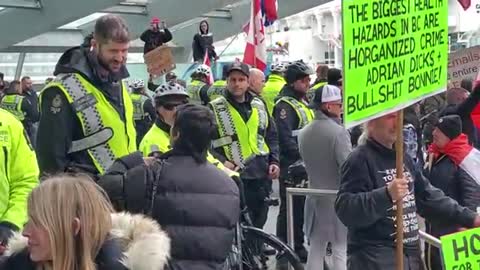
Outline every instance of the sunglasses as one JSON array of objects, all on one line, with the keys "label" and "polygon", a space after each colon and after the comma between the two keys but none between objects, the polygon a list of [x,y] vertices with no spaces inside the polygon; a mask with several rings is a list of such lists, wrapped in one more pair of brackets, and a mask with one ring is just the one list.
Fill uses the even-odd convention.
[{"label": "sunglasses", "polygon": [[171,111],[175,109],[177,107],[181,105],[187,104],[189,102],[185,101],[184,102],[176,103],[166,103],[161,106],[163,107],[167,110]]}]

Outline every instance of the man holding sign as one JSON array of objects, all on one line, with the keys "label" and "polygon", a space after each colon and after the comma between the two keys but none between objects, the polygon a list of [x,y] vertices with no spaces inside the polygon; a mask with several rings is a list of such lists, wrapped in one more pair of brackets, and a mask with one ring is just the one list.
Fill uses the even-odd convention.
[{"label": "man holding sign", "polygon": [[369,121],[366,125],[368,139],[365,145],[361,145],[354,150],[342,167],[340,188],[336,200],[335,207],[338,217],[348,228],[347,266],[349,270],[364,269],[395,269],[396,264],[394,255],[396,232],[395,224],[396,220],[396,201],[403,199],[404,249],[404,261],[405,269],[421,269],[421,252],[419,245],[418,222],[416,212],[428,220],[465,227],[480,227],[480,217],[470,210],[459,206],[457,202],[444,195],[441,191],[433,187],[423,176],[421,172],[414,164],[412,159],[405,155],[404,174],[404,179],[396,179],[395,153],[394,146],[396,139],[396,129],[401,127],[396,127],[397,113],[392,113],[374,120]]},{"label": "man holding sign", "polygon": [[[347,269],[422,269],[422,264],[419,246],[417,211],[427,219],[468,227],[480,227],[480,218],[472,211],[460,206],[426,181],[411,159],[403,154],[401,133],[402,123],[395,112],[428,97],[445,91],[447,83],[448,49],[448,0],[402,0],[392,1],[370,0],[343,0],[342,4],[344,63],[344,120],[347,128],[366,122],[367,142],[353,152],[342,167],[340,187],[335,206],[338,217],[348,228]],[[397,141],[398,151],[392,148]]]}]

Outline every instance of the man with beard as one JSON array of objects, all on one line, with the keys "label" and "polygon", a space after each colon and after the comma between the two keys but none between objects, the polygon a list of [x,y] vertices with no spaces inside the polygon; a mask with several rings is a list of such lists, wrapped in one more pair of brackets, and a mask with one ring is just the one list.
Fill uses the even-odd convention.
[{"label": "man with beard", "polygon": [[21,80],[22,94],[30,103],[32,106],[32,114],[29,116],[27,116],[24,122],[24,125],[33,147],[36,148],[36,140],[37,128],[36,124],[40,117],[38,109],[38,97],[36,92],[33,88],[33,84],[31,78],[25,75]]},{"label": "man with beard", "polygon": [[56,78],[42,90],[40,98],[41,108],[41,115],[38,132],[37,149],[39,164],[42,174],[49,174],[61,172],[85,172],[94,175],[102,174],[116,159],[136,151],[136,135],[133,119],[133,106],[126,87],[122,80],[130,75],[125,67],[129,46],[129,33],[126,23],[121,17],[114,15],[106,15],[97,20],[92,41],[92,49],[79,47],[69,49],[62,56],[56,66],[54,74]]}]

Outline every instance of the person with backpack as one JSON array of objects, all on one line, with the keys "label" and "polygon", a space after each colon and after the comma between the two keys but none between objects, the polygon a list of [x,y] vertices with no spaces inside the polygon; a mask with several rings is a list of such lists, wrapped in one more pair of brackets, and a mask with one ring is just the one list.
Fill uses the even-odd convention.
[{"label": "person with backpack", "polygon": [[240,198],[238,186],[229,176],[207,161],[207,154],[216,125],[213,113],[207,107],[191,104],[186,104],[176,107],[175,118],[170,132],[171,149],[162,155],[150,165],[146,166],[127,158],[118,160],[109,172],[109,177],[103,177],[99,182],[116,206],[133,213],[143,213],[147,214],[157,221],[166,231],[170,237],[172,249],[170,263],[170,269],[191,270],[221,269],[225,262],[233,243],[236,225],[239,220],[240,212]]}]

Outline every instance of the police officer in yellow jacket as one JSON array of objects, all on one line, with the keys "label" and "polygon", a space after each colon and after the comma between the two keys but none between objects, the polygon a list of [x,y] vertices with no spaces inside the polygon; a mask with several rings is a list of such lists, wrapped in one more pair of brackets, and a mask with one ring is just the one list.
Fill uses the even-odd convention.
[{"label": "police officer in yellow jacket", "polygon": [[35,104],[32,103],[30,99],[24,96],[23,90],[20,81],[16,80],[11,82],[8,88],[6,89],[5,94],[1,99],[0,103],[0,107],[8,111],[14,115],[19,121],[21,121],[30,139],[33,135],[33,131],[32,122],[36,122],[39,118],[39,114],[38,109]]},{"label": "police officer in yellow jacket", "polygon": [[190,103],[201,105],[206,105],[208,102],[208,98],[207,93],[210,86],[209,83],[209,79],[211,75],[211,70],[209,66],[201,64],[197,67],[191,76],[192,80],[188,85],[186,90],[190,98]]},{"label": "police officer in yellow jacket", "polygon": [[[141,141],[139,149],[145,157],[154,156],[158,157],[163,154],[171,150],[170,143],[170,133],[171,125],[175,122],[176,108],[177,106],[188,103],[188,95],[183,86],[182,86],[175,82],[171,82],[162,85],[157,88],[155,98],[155,107],[157,116],[154,124]],[[235,176],[239,174],[226,168],[221,162],[217,160],[208,152],[207,160],[225,172],[230,176]]]},{"label": "police officer in yellow jacket", "polygon": [[18,231],[24,225],[27,220],[27,198],[29,193],[38,183],[39,171],[35,154],[32,148],[21,123],[10,113],[0,108],[0,246],[5,246],[9,237],[13,231]]},{"label": "police officer in yellow jacket", "polygon": [[222,77],[221,79],[216,81],[208,88],[207,93],[207,99],[208,97],[207,103],[217,98],[218,97],[223,96],[227,85],[227,80],[226,82],[229,64],[224,64],[222,68]]},{"label": "police officer in yellow jacket", "polygon": [[[304,175],[303,179],[298,175],[293,176],[290,172],[294,164],[301,166],[301,160],[297,140],[298,132],[312,120],[314,116],[313,112],[308,106],[308,101],[306,95],[310,85],[310,76],[313,72],[310,67],[301,61],[290,63],[285,73],[286,84],[278,97],[275,105],[273,114],[277,127],[279,136],[281,173],[280,178],[280,194],[281,204],[277,221],[277,236],[284,241],[287,241],[286,220],[286,187],[301,187],[301,180],[309,179]],[[305,197],[296,197],[293,202],[294,214],[295,251],[304,262],[307,258],[307,252],[304,246],[303,217]]]},{"label": "police officer in yellow jacket", "polygon": [[276,63],[271,65],[271,72],[267,80],[263,89],[262,95],[261,95],[267,104],[268,111],[271,117],[273,112],[273,108],[275,103],[275,99],[278,95],[286,83],[284,77],[284,73],[288,64],[289,63]]},{"label": "police officer in yellow jacket", "polygon": [[133,121],[133,106],[126,87],[122,80],[130,75],[125,67],[129,46],[129,32],[125,22],[121,17],[114,15],[105,15],[96,21],[92,49],[77,47],[68,50],[60,58],[55,69],[56,79],[49,84],[42,90],[40,98],[41,108],[41,115],[38,133],[38,146],[37,151],[41,173],[52,173],[68,171],[78,171],[87,172],[93,175],[103,174],[111,165],[115,159],[129,154],[136,151],[136,133]]},{"label": "police officer in yellow jacket", "polygon": [[269,181],[277,178],[279,173],[278,158],[278,142],[275,127],[262,101],[248,92],[249,84],[248,80],[249,74],[249,67],[245,64],[237,62],[228,67],[227,90],[224,95],[214,100],[209,104],[215,115],[217,123],[217,133],[213,142],[214,156],[221,161],[228,169],[240,170],[240,176],[244,184],[246,203],[249,209],[253,224],[257,227],[262,228],[267,220],[268,209]]},{"label": "police officer in yellow jacket", "polygon": [[131,82],[129,86],[132,91],[130,95],[132,101],[133,107],[133,116],[137,135],[136,139],[137,147],[141,141],[152,125],[152,124],[156,117],[156,115],[152,100],[150,98],[145,91],[145,84],[143,80],[136,79]]}]

